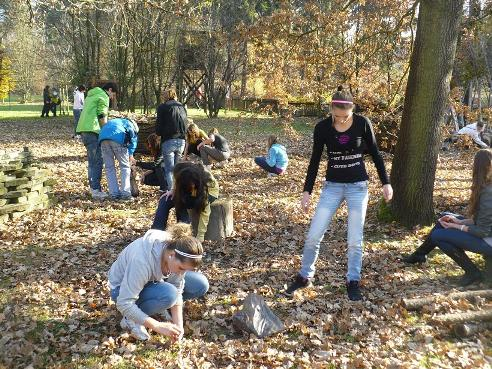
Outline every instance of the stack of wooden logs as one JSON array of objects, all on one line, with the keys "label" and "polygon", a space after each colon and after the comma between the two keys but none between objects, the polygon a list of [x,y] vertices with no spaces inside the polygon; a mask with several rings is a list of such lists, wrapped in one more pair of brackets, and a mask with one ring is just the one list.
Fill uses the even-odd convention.
[{"label": "stack of wooden logs", "polygon": [[35,160],[28,148],[24,148],[22,152],[7,152],[0,149],[0,223],[4,223],[12,219],[16,219],[31,211],[49,207],[54,202],[53,187],[55,180],[49,177],[50,173],[47,169],[43,168]]},{"label": "stack of wooden logs", "polygon": [[[433,316],[430,321],[435,324],[443,324],[450,325],[454,333],[459,337],[463,338],[471,336],[481,331],[492,328],[492,307],[488,304],[479,310],[451,313]],[[473,303],[485,300],[492,300],[492,290],[488,289],[484,290],[475,290],[450,293],[446,295],[436,295],[428,297],[408,299],[403,299],[402,304],[408,311],[418,311],[426,307],[439,301],[445,300],[449,301],[466,300]]]}]

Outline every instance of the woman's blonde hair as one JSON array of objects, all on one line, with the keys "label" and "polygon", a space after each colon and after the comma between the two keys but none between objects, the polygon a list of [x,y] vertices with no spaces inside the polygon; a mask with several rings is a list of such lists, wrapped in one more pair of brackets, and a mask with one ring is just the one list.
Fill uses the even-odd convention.
[{"label": "woman's blonde hair", "polygon": [[196,142],[199,137],[200,133],[199,127],[194,123],[190,123],[187,128],[186,132],[187,140],[190,142]]},{"label": "woman's blonde hair", "polygon": [[471,193],[468,210],[468,214],[474,219],[479,209],[479,201],[481,192],[484,188],[492,183],[492,151],[488,149],[481,149],[475,154],[474,160],[472,180]]},{"label": "woman's blonde hair", "polygon": [[[169,250],[177,250],[190,255],[203,255],[203,246],[199,240],[192,236],[192,232],[191,225],[184,223],[178,223],[167,228],[167,232],[171,234],[171,241],[169,241],[167,248]],[[196,269],[201,263],[203,258],[192,258],[184,256],[177,252],[176,251],[175,256],[180,262],[192,264]]]},{"label": "woman's blonde hair", "polygon": [[214,135],[219,134],[219,133],[218,129],[214,127],[215,128],[210,129],[208,133],[209,136],[213,134]]}]

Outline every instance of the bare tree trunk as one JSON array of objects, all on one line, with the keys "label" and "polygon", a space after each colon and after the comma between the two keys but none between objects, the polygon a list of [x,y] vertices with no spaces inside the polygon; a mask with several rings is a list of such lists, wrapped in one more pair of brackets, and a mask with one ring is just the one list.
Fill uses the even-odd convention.
[{"label": "bare tree trunk", "polygon": [[443,119],[449,93],[449,84],[451,77],[464,0],[421,0],[415,42],[412,54],[404,107],[398,142],[396,148],[391,175],[395,194],[392,206],[395,217],[402,223],[409,226],[420,224],[429,224],[434,220],[433,197],[433,190],[440,139],[439,126]]}]

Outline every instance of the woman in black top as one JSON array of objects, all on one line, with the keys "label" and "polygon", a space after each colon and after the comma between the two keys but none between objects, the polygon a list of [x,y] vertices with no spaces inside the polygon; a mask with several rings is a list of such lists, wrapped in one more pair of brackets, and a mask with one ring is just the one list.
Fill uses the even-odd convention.
[{"label": "woman in black top", "polygon": [[308,212],[311,194],[314,185],[323,151],[326,145],[328,153],[328,162],[324,185],[304,246],[301,270],[293,282],[286,290],[286,294],[293,294],[295,290],[308,286],[315,273],[315,263],[318,256],[320,244],[334,214],[344,200],[348,203],[348,253],[347,291],[350,300],[358,300],[362,298],[359,287],[362,256],[363,229],[368,199],[367,181],[368,177],[363,160],[364,150],[368,151],[372,158],[383,186],[383,194],[386,201],[391,200],[393,191],[388,179],[382,158],[378,150],[371,123],[367,118],[353,113],[353,101],[350,92],[339,91],[332,96],[332,114],[326,119],[317,124],[314,131],[314,144],[305,182],[301,204],[302,210]]}]

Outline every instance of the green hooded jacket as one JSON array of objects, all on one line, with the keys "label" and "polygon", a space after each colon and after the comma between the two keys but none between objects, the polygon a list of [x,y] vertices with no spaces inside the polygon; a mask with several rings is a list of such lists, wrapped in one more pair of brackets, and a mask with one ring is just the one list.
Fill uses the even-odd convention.
[{"label": "green hooded jacket", "polygon": [[84,105],[76,130],[77,133],[88,132],[99,134],[100,128],[99,122],[98,120],[108,115],[109,103],[109,96],[101,87],[95,87],[89,91],[84,103]]}]

